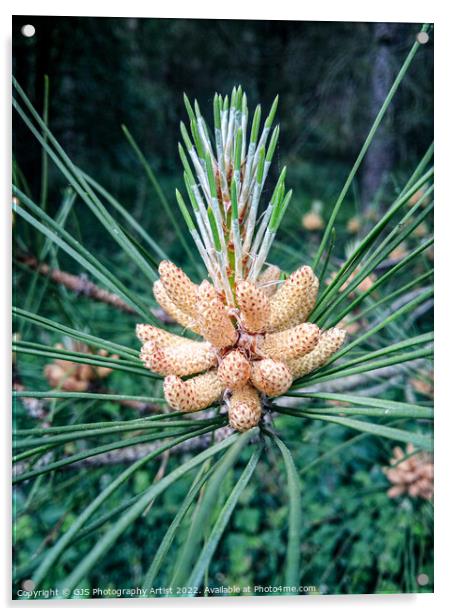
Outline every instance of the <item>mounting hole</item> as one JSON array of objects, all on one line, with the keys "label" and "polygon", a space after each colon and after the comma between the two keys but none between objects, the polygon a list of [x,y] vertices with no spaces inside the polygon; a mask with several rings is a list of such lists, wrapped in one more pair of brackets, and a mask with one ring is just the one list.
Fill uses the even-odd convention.
[{"label": "mounting hole", "polygon": [[427,43],[429,40],[429,35],[425,32],[419,32],[416,37],[418,42],[419,43],[423,45]]},{"label": "mounting hole", "polygon": [[36,31],[35,27],[31,24],[27,24],[23,26],[22,25],[21,32],[24,37],[30,38],[33,37]]},{"label": "mounting hole", "polygon": [[417,577],[417,581],[420,586],[424,586],[428,584],[429,580],[429,579],[428,575],[424,573],[420,573]]},{"label": "mounting hole", "polygon": [[22,586],[23,590],[30,592],[34,590],[36,585],[32,579],[27,579],[23,581]]}]

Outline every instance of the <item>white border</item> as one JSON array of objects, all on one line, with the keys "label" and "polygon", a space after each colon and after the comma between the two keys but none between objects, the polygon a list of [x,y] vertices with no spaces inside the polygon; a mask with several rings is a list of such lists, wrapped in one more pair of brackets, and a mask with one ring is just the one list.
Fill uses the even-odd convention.
[{"label": "white border", "polygon": [[130,0],[126,3],[113,6],[94,0],[82,0],[62,3],[55,0],[40,0],[38,7],[33,0],[18,0],[12,4],[12,14],[100,16],[141,17],[217,18],[224,19],[268,19],[330,21],[384,21],[417,22],[434,21],[435,13],[434,5],[441,3],[412,0],[407,5],[388,0],[382,0],[371,5],[359,1],[343,0],[339,3],[329,0],[322,2],[321,6],[315,3],[295,3],[288,0],[279,0],[277,4],[253,0],[229,0],[225,4],[208,2],[200,0],[170,0],[164,3],[151,3],[141,0]]},{"label": "white border", "polygon": [[[7,207],[2,209],[2,230],[0,262],[5,274],[1,279],[6,285],[2,297],[10,298],[10,216],[9,212],[10,144],[10,75],[11,14],[103,16],[173,17],[248,19],[288,19],[322,21],[370,21],[435,22],[435,65],[436,209],[435,215],[436,257],[436,294],[435,298],[436,338],[436,376],[435,497],[436,503],[435,526],[435,595],[344,596],[281,598],[272,597],[235,599],[139,601],[127,600],[44,602],[23,603],[10,601],[10,551],[5,548],[0,578],[2,604],[21,613],[34,609],[73,609],[86,611],[97,609],[149,609],[153,612],[214,610],[244,609],[266,614],[278,609],[293,613],[308,609],[320,614],[335,612],[336,616],[359,614],[401,614],[409,612],[410,616],[425,615],[427,609],[439,609],[451,603],[451,544],[452,499],[450,495],[450,449],[452,408],[448,386],[451,379],[451,359],[450,308],[452,304],[451,281],[451,190],[449,186],[452,134],[450,118],[450,104],[452,100],[450,61],[452,54],[450,9],[440,0],[400,2],[382,0],[372,3],[351,0],[296,3],[288,0],[280,0],[274,3],[252,0],[231,0],[223,4],[195,0],[159,3],[132,0],[117,6],[92,0],[62,3],[56,0],[24,1],[18,0],[3,9],[1,26],[4,30],[2,64],[4,94],[1,98],[1,134],[9,136],[1,149],[4,196]],[[5,394],[2,412],[6,422],[2,432],[6,459],[9,454],[9,391],[10,359],[7,349],[10,323],[8,300],[2,302],[6,325],[1,329],[8,332],[2,347],[2,378]],[[2,474],[3,498],[9,499],[9,470]],[[3,514],[3,535],[9,538],[9,510]],[[9,544],[9,540],[0,542],[3,547]],[[7,459],[3,468],[10,469]]]}]

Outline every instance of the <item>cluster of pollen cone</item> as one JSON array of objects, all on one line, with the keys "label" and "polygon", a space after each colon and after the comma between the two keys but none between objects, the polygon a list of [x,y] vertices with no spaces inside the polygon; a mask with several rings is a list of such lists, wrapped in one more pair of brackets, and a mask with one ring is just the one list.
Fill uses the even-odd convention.
[{"label": "cluster of pollen cone", "polygon": [[337,351],[344,341],[345,332],[335,327],[322,332],[314,323],[306,322],[315,304],[318,290],[318,280],[309,266],[302,266],[281,283],[279,269],[275,266],[268,266],[254,284],[246,280],[238,280],[235,284],[235,307],[228,306],[223,297],[207,279],[197,286],[181,269],[168,261],[161,261],[159,268],[160,279],[155,282],[153,290],[157,302],[176,321],[186,329],[202,337],[203,341],[195,341],[147,324],[137,324],[136,333],[142,344],[141,359],[149,370],[164,376],[164,394],[169,406],[178,411],[192,412],[207,408],[223,400],[227,407],[230,426],[239,431],[245,431],[259,424],[262,416],[264,399],[284,394],[292,385],[293,380],[312,372],[322,365]]},{"label": "cluster of pollen cone", "polygon": [[392,467],[384,469],[385,474],[392,485],[387,493],[390,498],[395,498],[405,494],[411,497],[420,497],[428,500],[433,498],[434,490],[434,466],[432,457],[424,452],[415,452],[414,446],[410,443],[405,452],[402,448],[397,447],[393,450],[394,456],[390,461]]}]

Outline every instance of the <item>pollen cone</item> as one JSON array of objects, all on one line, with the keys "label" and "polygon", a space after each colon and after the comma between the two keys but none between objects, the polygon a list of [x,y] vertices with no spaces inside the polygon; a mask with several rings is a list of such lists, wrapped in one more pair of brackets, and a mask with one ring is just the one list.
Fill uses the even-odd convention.
[{"label": "pollen cone", "polygon": [[181,310],[194,318],[196,317],[196,313],[195,309],[196,303],[197,287],[183,271],[170,261],[160,261],[159,268],[160,279],[171,301]]},{"label": "pollen cone", "polygon": [[[96,366],[95,368],[95,372],[97,377],[102,379],[107,377],[112,371],[113,369],[108,367]],[[113,354],[109,356],[108,352],[104,349],[100,349],[97,354],[102,357],[114,359],[119,359],[119,355],[115,354]]]},{"label": "pollen cone", "polygon": [[210,406],[220,399],[223,392],[224,387],[218,378],[216,370],[208,372],[185,381],[174,375],[167,376],[164,380],[163,384],[165,399],[172,408],[178,411],[189,412],[194,412]]},{"label": "pollen cone", "polygon": [[241,281],[237,283],[236,290],[237,303],[240,309],[240,315],[243,326],[249,333],[258,333],[264,331],[270,315],[270,307],[269,300],[265,293],[253,284],[247,281]]},{"label": "pollen cone", "polygon": [[271,297],[277,290],[281,272],[279,268],[275,265],[269,265],[260,275],[257,280],[257,286],[264,292],[267,297]]},{"label": "pollen cone", "polygon": [[301,309],[297,312],[286,322],[285,327],[292,327],[304,322],[309,316],[313,310],[316,304],[319,287],[319,280],[315,275],[310,286],[307,288],[305,301]]},{"label": "pollen cone", "polygon": [[246,384],[250,377],[251,373],[251,367],[249,362],[241,352],[237,350],[233,350],[223,359],[218,370],[218,375],[221,381],[224,383],[225,387],[232,389],[232,388],[241,387]]},{"label": "pollen cone", "polygon": [[184,327],[190,329],[196,333],[200,334],[200,329],[196,321],[196,319],[176,306],[176,304],[171,300],[164,287],[161,281],[157,280],[153,286],[153,292],[156,300],[166,313],[174,319],[178,323]]},{"label": "pollen cone", "polygon": [[281,395],[288,390],[292,383],[292,375],[285,363],[275,361],[271,359],[265,359],[261,361],[254,362],[252,366],[251,381],[254,386],[269,397],[273,397]]},{"label": "pollen cone", "polygon": [[302,266],[290,275],[287,279],[270,299],[270,314],[267,331],[279,331],[288,327],[294,320],[298,323],[303,322],[309,315],[315,302],[316,292],[316,277],[310,266]]},{"label": "pollen cone", "polygon": [[319,341],[315,348],[309,353],[299,358],[287,360],[287,364],[294,377],[298,378],[307,374],[315,370],[324,364],[342,345],[345,339],[346,331],[336,328],[332,328],[323,332],[320,336]]},{"label": "pollen cone", "polygon": [[198,288],[196,309],[197,308],[198,319],[201,335],[214,346],[219,349],[234,345],[237,339],[237,333],[227,313],[227,309],[221,301],[212,285],[208,281],[204,280]]},{"label": "pollen cone", "polygon": [[187,341],[186,343],[170,347],[160,347],[151,341],[144,345],[140,356],[146,367],[154,372],[163,375],[167,375],[186,376],[199,373],[209,369],[217,364],[217,358],[214,348],[207,342],[193,342]]},{"label": "pollen cone", "polygon": [[259,346],[259,349],[267,356],[275,360],[284,360],[298,357],[305,355],[313,350],[319,341],[320,333],[319,329],[315,324],[309,323],[303,323],[292,328],[273,334],[267,334]]},{"label": "pollen cone", "polygon": [[257,426],[260,421],[262,414],[261,400],[258,393],[255,388],[250,385],[246,385],[234,390],[230,400],[228,411],[229,423],[232,428],[240,432],[243,432]]},{"label": "pollen cone", "polygon": [[143,343],[151,341],[155,342],[157,345],[162,347],[173,346],[187,343],[187,339],[181,336],[176,335],[148,324],[136,324],[136,334],[138,339]]}]

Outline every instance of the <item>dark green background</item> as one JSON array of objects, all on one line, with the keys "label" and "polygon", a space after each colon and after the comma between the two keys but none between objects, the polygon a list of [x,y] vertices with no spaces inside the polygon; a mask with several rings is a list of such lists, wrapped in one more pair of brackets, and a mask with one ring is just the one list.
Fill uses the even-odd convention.
[{"label": "dark green background", "polygon": [[[330,204],[353,163],[377,111],[420,28],[420,24],[378,24],[366,23],[53,17],[15,17],[13,23],[13,72],[38,109],[42,108],[44,74],[50,77],[50,127],[71,157],[134,211],[139,211],[169,245],[173,237],[167,233],[167,220],[143,174],[120,128],[125,123],[142,148],[175,208],[174,187],[182,184],[177,147],[180,120],[186,117],[181,93],[197,98],[209,122],[214,91],[229,92],[239,82],[247,92],[251,111],[259,101],[267,111],[276,93],[281,94],[277,120],[281,125],[281,137],[272,176],[286,163],[288,167],[288,185],[294,188],[294,204],[307,209],[314,198]],[[365,208],[380,187],[392,196],[398,172],[410,171],[431,142],[433,127],[433,46],[431,41],[415,59],[372,146],[353,192],[354,208]],[[20,121],[14,124],[14,147],[19,164],[35,192],[39,190],[41,155],[39,148]],[[32,23],[37,29],[34,37],[26,40],[19,31],[24,23]],[[59,184],[50,182],[53,192]],[[293,227],[290,215],[285,223]]]}]

